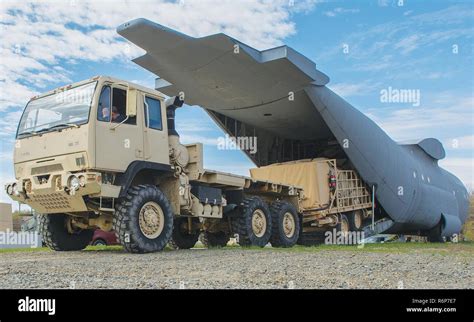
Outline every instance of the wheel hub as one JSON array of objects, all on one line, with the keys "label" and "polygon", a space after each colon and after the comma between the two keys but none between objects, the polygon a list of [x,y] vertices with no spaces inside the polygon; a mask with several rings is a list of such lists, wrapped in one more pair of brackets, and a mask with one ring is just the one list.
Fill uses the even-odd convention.
[{"label": "wheel hub", "polygon": [[262,237],[265,233],[267,224],[265,215],[262,210],[258,209],[256,210],[255,210],[252,216],[252,229],[254,234],[258,237]]},{"label": "wheel hub", "polygon": [[153,202],[146,202],[142,207],[139,214],[139,224],[141,232],[149,239],[155,239],[160,235],[163,230],[164,226],[164,214],[162,209],[157,203]]},{"label": "wheel hub", "polygon": [[292,214],[288,212],[284,214],[283,221],[283,230],[286,237],[290,238],[294,236],[296,226],[294,218]]},{"label": "wheel hub", "polygon": [[359,229],[362,225],[362,217],[360,213],[361,212],[356,212],[354,215],[354,222],[357,229]]}]

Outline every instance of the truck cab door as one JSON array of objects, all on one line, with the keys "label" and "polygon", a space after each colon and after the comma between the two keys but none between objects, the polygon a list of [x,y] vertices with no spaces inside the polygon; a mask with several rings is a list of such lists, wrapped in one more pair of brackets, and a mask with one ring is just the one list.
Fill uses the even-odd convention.
[{"label": "truck cab door", "polygon": [[143,124],[144,128],[144,138],[145,160],[151,162],[165,164],[169,164],[169,148],[166,118],[166,113],[164,104],[162,100],[147,94],[143,96],[142,110],[144,115],[144,120]]},{"label": "truck cab door", "polygon": [[143,131],[141,118],[143,114],[139,113],[135,116],[126,118],[127,90],[125,86],[110,84],[103,86],[99,100],[97,112],[96,133],[95,137],[96,143],[96,168],[101,169],[120,172],[124,172],[130,163],[136,160],[143,160],[144,156],[143,145]]}]

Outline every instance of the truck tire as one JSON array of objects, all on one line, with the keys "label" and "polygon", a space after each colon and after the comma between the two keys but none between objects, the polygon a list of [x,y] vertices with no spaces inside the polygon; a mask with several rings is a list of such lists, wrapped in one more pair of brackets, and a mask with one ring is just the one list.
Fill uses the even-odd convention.
[{"label": "truck tire", "polygon": [[171,237],[173,230],[173,213],[169,201],[162,191],[157,187],[153,185],[140,185],[130,187],[126,196],[119,201],[113,219],[113,229],[115,232],[118,240],[125,250],[132,253],[147,253],[161,251],[168,243]]},{"label": "truck tire", "polygon": [[217,247],[221,248],[226,246],[230,239],[230,235],[227,233],[223,231],[219,232],[216,232],[212,233],[206,231],[201,234],[200,240],[203,245],[208,248]]},{"label": "truck tire", "polygon": [[70,233],[67,228],[67,221],[70,217],[65,214],[47,214],[39,216],[39,230],[45,245],[51,249],[58,251],[76,251],[81,250],[87,247],[91,241],[95,230],[89,229],[79,229],[73,233]]},{"label": "truck tire", "polygon": [[363,214],[361,210],[356,210],[347,214],[347,218],[349,223],[349,229],[352,231],[361,231],[363,227]]},{"label": "truck tire", "polygon": [[348,233],[350,232],[350,226],[349,221],[346,215],[342,214],[341,215],[340,220],[336,227],[337,232]]},{"label": "truck tire", "polygon": [[176,217],[174,220],[174,226],[172,236],[169,242],[170,247],[174,249],[189,249],[194,247],[199,238],[200,232],[198,231],[191,233],[188,231],[184,225],[187,224],[188,217]]},{"label": "truck tire", "polygon": [[271,204],[270,209],[272,220],[272,232],[270,242],[273,247],[291,247],[295,245],[299,237],[300,229],[300,219],[294,205],[286,201],[276,201]]},{"label": "truck tire", "polygon": [[260,197],[249,197],[244,199],[240,217],[235,218],[232,222],[233,230],[239,235],[238,244],[244,247],[253,246],[264,247],[269,241],[271,234],[271,225],[272,223],[270,211],[266,203]]}]

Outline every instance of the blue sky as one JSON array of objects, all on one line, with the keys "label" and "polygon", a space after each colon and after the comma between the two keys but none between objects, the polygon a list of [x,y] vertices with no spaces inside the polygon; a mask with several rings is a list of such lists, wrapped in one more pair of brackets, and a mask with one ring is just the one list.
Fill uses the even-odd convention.
[{"label": "blue sky", "polygon": [[[129,43],[115,33],[116,26],[130,19],[144,17],[193,36],[203,36],[219,32],[224,32],[258,49],[264,49],[283,44],[287,44],[316,62],[317,68],[330,76],[329,87],[375,121],[397,141],[436,136],[444,145],[448,155],[440,164],[460,177],[469,188],[474,188],[474,137],[473,133],[474,115],[474,6],[472,1],[413,1],[408,0],[338,1],[285,0],[275,1],[239,0],[223,1],[200,0],[168,1],[88,1],[70,0],[59,2],[44,1],[38,2],[1,0],[0,5],[0,178],[1,184],[14,178],[11,157],[14,141],[14,135],[21,111],[31,96],[59,86],[103,74],[137,82],[152,87],[155,76],[134,64],[131,59],[143,54],[142,50]],[[246,175],[252,165],[241,151],[217,151],[216,140],[223,134],[199,107],[185,107],[177,112],[178,128],[184,143],[199,141],[205,143],[205,167]],[[389,88],[419,91],[420,97],[419,107],[409,103],[381,102],[381,91]],[[0,200],[8,200],[2,190]]]}]

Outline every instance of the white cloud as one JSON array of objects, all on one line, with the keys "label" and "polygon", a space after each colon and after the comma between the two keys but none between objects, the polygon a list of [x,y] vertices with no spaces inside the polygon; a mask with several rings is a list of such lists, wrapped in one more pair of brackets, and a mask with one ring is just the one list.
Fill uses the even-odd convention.
[{"label": "white cloud", "polygon": [[22,105],[39,90],[52,85],[58,86],[71,81],[71,76],[65,66],[73,65],[79,61],[104,62],[115,60],[128,60],[139,55],[142,51],[135,46],[129,44],[115,32],[116,27],[131,19],[143,17],[197,37],[220,32],[224,32],[250,45],[261,49],[280,45],[283,39],[295,33],[295,26],[291,19],[292,12],[308,11],[314,7],[316,0],[295,1],[294,6],[289,6],[287,0],[269,1],[264,0],[184,1],[171,2],[166,0],[154,1],[143,0],[133,1],[124,0],[44,1],[14,1],[2,0],[0,7],[0,37],[2,41],[0,47],[0,110],[4,110],[12,106]]},{"label": "white cloud", "polygon": [[336,93],[341,96],[346,97],[355,96],[366,95],[375,91],[378,93],[378,89],[381,85],[378,83],[374,83],[367,81],[359,83],[344,83],[328,84],[329,87]]},{"label": "white cloud", "polygon": [[212,146],[216,147],[218,142],[218,136],[222,136],[221,132],[213,122],[209,119],[199,120],[181,119],[176,126],[182,143],[187,144],[199,142],[205,145]]},{"label": "white cloud", "polygon": [[317,3],[323,2],[326,0],[306,0],[302,1],[298,0],[289,0],[285,3],[290,7],[292,12],[297,13],[310,13],[314,8]]},{"label": "white cloud", "polygon": [[399,108],[388,108],[370,109],[366,114],[370,117],[396,141],[401,141],[426,137],[427,133],[432,133],[432,136],[439,136],[440,129],[472,129],[473,119],[474,101],[474,97],[459,97],[453,93],[444,92],[439,94],[432,98],[431,102],[426,103],[419,107]]},{"label": "white cloud", "polygon": [[348,9],[344,8],[338,7],[334,9],[329,11],[324,12],[323,14],[329,17],[334,17],[341,14],[351,14],[358,13],[361,11],[358,9]]},{"label": "white cloud", "polygon": [[[0,112],[1,112],[12,106],[17,106],[26,104],[30,98],[38,94],[38,92],[33,90],[26,86],[16,82],[12,79],[0,79]],[[0,69],[0,75],[2,75],[1,67]]]},{"label": "white cloud", "polygon": [[472,29],[468,28],[452,28],[448,30],[431,31],[412,35],[401,39],[394,44],[394,48],[400,50],[403,55],[408,54],[420,47],[438,44],[446,41],[451,40],[457,39],[461,37],[473,38]]},{"label": "white cloud", "polygon": [[180,139],[181,143],[185,144],[189,144],[198,142],[203,144],[206,145],[213,146],[217,146],[217,137],[213,137],[200,135],[190,134],[184,134],[180,133]]},{"label": "white cloud", "polygon": [[186,133],[190,134],[204,132],[209,132],[214,130],[217,129],[217,126],[209,122],[213,122],[210,120],[203,120],[203,122],[181,118],[181,119],[178,120],[178,124],[176,126],[178,132],[181,133]]},{"label": "white cloud", "polygon": [[130,80],[130,82],[143,86],[149,88],[154,88],[155,84],[155,77],[151,75],[145,79],[138,79]]},{"label": "white cloud", "polygon": [[[376,122],[391,137],[397,142],[430,137],[435,137],[441,140],[447,152],[447,157],[439,162],[440,166],[458,176],[465,185],[472,190],[474,186],[474,137],[472,127],[474,120],[474,98],[460,96],[453,92],[446,91],[432,95],[429,102],[419,107],[401,108],[390,108],[370,109],[366,115]],[[459,136],[453,136],[454,130]],[[460,155],[465,157],[458,157]]]},{"label": "white cloud", "polygon": [[414,50],[418,47],[420,43],[419,38],[420,40],[420,36],[416,34],[414,34],[402,39],[393,46],[397,49],[401,49],[402,54],[407,54]]},{"label": "white cloud", "polygon": [[[428,69],[432,71],[436,67],[438,51],[436,46],[444,46],[448,50],[460,40],[472,40],[474,35],[471,22],[474,18],[474,13],[469,5],[460,4],[425,14],[411,14],[395,21],[389,21],[373,26],[365,24],[363,28],[348,34],[342,39],[338,40],[332,47],[321,51],[317,58],[317,62],[333,61],[335,56],[342,54],[341,43],[349,45],[349,52],[343,56],[351,60],[351,65],[343,65],[344,71],[350,69],[355,71],[376,72],[379,76],[384,71],[388,71],[386,78],[403,78],[412,77],[428,78],[424,75]],[[414,50],[423,50],[423,57],[419,59],[413,59]],[[459,52],[469,52],[469,48],[459,48]],[[399,57],[403,55],[403,60]]]},{"label": "white cloud", "polygon": [[[472,6],[467,8],[462,6],[455,5],[447,8],[432,12],[417,15],[410,17],[414,20],[420,23],[428,24],[428,23],[432,24],[449,25],[461,23],[467,19],[473,20],[474,16],[474,11],[472,11]],[[471,10],[468,9],[471,8]]]},{"label": "white cloud", "polygon": [[22,114],[22,111],[17,110],[15,111],[11,111],[4,113],[0,119],[0,139],[2,143],[6,142],[11,141],[13,140],[13,136],[16,132],[18,124]]},{"label": "white cloud", "polygon": [[467,136],[453,137],[445,140],[444,142],[444,146],[451,149],[456,150],[470,150],[474,151],[474,135],[465,135]]},{"label": "white cloud", "polygon": [[423,78],[433,80],[439,79],[443,77],[443,76],[445,77],[447,76],[446,72],[445,74],[438,72],[430,72],[432,73],[427,73],[423,75]]},{"label": "white cloud", "polygon": [[473,191],[474,187],[474,159],[470,158],[448,158],[439,161],[439,165],[447,170],[451,172],[458,177],[464,183],[468,190]]}]

